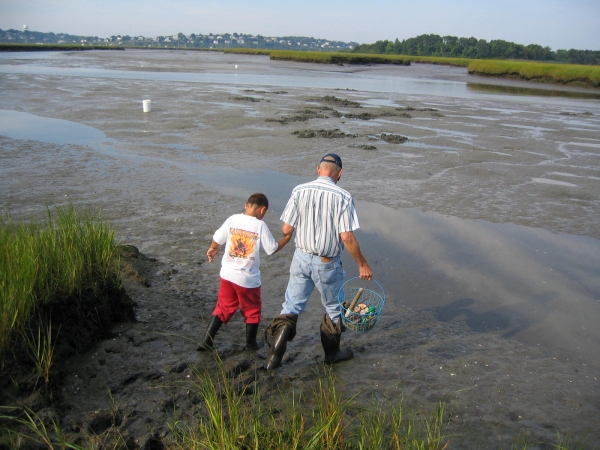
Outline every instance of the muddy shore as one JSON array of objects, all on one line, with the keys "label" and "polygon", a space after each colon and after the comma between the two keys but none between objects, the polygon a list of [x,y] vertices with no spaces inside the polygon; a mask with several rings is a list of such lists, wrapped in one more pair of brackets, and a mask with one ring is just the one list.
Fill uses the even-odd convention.
[{"label": "muddy shore", "polygon": [[[465,219],[514,224],[600,239],[599,150],[600,106],[597,101],[521,101],[504,96],[471,98],[293,87],[61,76],[50,74],[2,73],[0,77],[0,109],[78,123],[101,131],[105,137],[90,142],[63,137],[37,139],[0,136],[0,203],[15,218],[43,218],[48,205],[101,208],[104,216],[116,227],[120,242],[138,247],[144,256],[129,261],[141,277],[125,278],[125,288],[137,305],[137,322],[116,324],[111,336],[88,353],[71,358],[62,370],[61,395],[53,405],[43,405],[35,394],[22,400],[45,417],[57,417],[73,442],[95,433],[99,442],[111,442],[117,432],[134,447],[159,448],[173,439],[167,424],[175,418],[191,418],[201,413],[197,398],[189,394],[193,368],[213,365],[210,355],[196,352],[196,344],[212,313],[218,285],[218,264],[207,264],[205,253],[213,232],[229,214],[240,211],[247,194],[239,173],[276,173],[290,183],[312,179],[319,156],[333,150],[346,162],[341,186],[352,192],[358,200],[397,209],[412,208]],[[506,448],[528,442],[531,448],[545,448],[556,440],[557,431],[574,439],[588,434],[591,449],[600,447],[597,425],[600,414],[599,370],[577,362],[556,359],[545,350],[491,334],[476,333],[461,319],[444,322],[429,308],[409,308],[391,300],[375,329],[368,333],[344,333],[343,344],[353,346],[356,359],[334,366],[340,384],[350,396],[367,385],[392,401],[403,397],[405,405],[430,411],[439,400],[446,403],[450,448]],[[363,73],[448,81],[472,80],[465,69],[418,65],[407,67],[334,67],[269,61],[266,57],[180,52],[124,51],[65,54],[58,57],[10,61],[3,64],[157,72],[234,73],[238,69],[257,74],[286,74],[298,70],[319,78],[327,70],[343,76]],[[243,351],[243,324],[239,315],[218,334],[217,347],[227,369],[241,378],[253,376],[264,391],[295,389],[315,377],[314,369],[324,361],[317,331],[323,309],[315,297],[300,320],[297,338],[291,343],[282,368],[272,373],[261,369],[266,350],[251,355]],[[263,324],[278,314],[293,250],[292,244],[274,256],[263,259]],[[273,232],[279,230],[279,210],[274,206],[265,219]],[[140,104],[143,98],[152,98],[152,112],[144,115]],[[285,199],[290,192],[277,192],[277,182],[268,196]],[[118,404],[119,421],[113,426],[111,402]],[[333,103],[325,98],[335,97],[349,103]],[[365,383],[356,385],[357,376],[364,376]],[[218,177],[219,183],[202,181]]]}]

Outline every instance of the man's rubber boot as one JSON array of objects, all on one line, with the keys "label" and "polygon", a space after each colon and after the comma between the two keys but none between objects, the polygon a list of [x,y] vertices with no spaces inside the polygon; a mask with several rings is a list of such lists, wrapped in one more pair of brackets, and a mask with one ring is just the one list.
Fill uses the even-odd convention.
[{"label": "man's rubber boot", "polygon": [[217,316],[212,316],[211,322],[210,322],[206,331],[204,339],[197,349],[199,351],[214,351],[214,338],[223,323]]},{"label": "man's rubber boot", "polygon": [[267,336],[273,336],[273,343],[267,356],[265,364],[265,370],[271,370],[280,366],[287,347],[287,342],[292,340],[296,333],[296,326],[298,315],[292,314],[284,314],[274,318],[270,326],[265,331],[265,340],[268,342]]},{"label": "man's rubber boot", "polygon": [[256,324],[246,324],[246,350],[257,350],[263,347],[264,343],[262,342],[258,343],[256,339],[259,326],[257,322]]},{"label": "man's rubber boot", "polygon": [[348,360],[353,358],[353,352],[351,348],[340,349],[342,326],[342,320],[340,316],[336,325],[333,324],[328,314],[325,314],[320,329],[321,337],[321,341],[325,354],[325,363],[330,364],[336,363],[342,361]]}]

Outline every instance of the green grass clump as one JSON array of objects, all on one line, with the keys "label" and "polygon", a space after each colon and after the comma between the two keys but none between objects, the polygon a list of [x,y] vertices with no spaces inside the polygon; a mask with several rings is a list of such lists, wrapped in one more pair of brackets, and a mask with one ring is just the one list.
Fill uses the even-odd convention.
[{"label": "green grass clump", "polygon": [[410,63],[405,57],[397,55],[383,55],[363,54],[340,52],[297,51],[279,50],[274,50],[270,52],[270,58],[274,60],[283,60],[318,63],[333,64],[390,64],[409,65]]},{"label": "green grass clump", "polygon": [[206,372],[197,373],[196,391],[202,400],[206,414],[197,425],[178,421],[170,425],[178,447],[185,450],[206,449],[238,449],[242,448],[269,449],[350,449],[373,448],[438,450],[446,448],[447,440],[443,435],[444,408],[441,402],[431,415],[405,414],[401,402],[387,411],[375,397],[368,405],[360,405],[355,397],[343,398],[337,389],[335,375],[328,367],[306,397],[299,393],[272,398],[268,406],[263,403],[255,382],[245,385],[228,378],[222,366],[216,375]]},{"label": "green grass clump", "polygon": [[473,61],[472,59],[464,58],[440,57],[417,56],[409,55],[397,55],[412,62],[419,63],[446,65],[458,67],[467,67],[469,63]]},{"label": "green grass clump", "polygon": [[271,51],[271,50],[262,49],[248,48],[230,48],[226,49],[222,49],[223,53],[243,54],[256,55],[270,55]]},{"label": "green grass clump", "polygon": [[343,52],[335,52],[303,51],[273,50],[269,52],[272,60],[284,60],[331,64],[389,64],[410,65],[411,62],[450,65],[455,66],[466,67],[472,60],[465,58],[432,57],[403,55],[377,54],[367,54]]},{"label": "green grass clump", "polygon": [[115,232],[110,226],[91,213],[77,213],[73,207],[67,210],[57,209],[55,215],[48,211],[48,218],[45,225],[37,222],[14,224],[10,218],[0,218],[0,358],[4,355],[16,333],[27,333],[36,337],[37,332],[28,329],[35,313],[49,303],[67,299],[72,302],[71,308],[78,308],[78,300],[84,297],[98,297],[108,290],[120,287],[120,274],[119,259],[114,241]]},{"label": "green grass clump", "polygon": [[471,62],[468,66],[469,73],[497,76],[517,76],[527,80],[533,80],[550,81],[558,83],[580,83],[600,87],[600,66],[532,62],[489,60],[476,60]]}]

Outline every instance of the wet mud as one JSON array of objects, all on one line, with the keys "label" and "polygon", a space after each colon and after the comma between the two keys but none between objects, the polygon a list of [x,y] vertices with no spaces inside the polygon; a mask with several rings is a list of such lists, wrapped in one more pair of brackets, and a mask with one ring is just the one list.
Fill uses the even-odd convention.
[{"label": "wet mud", "polygon": [[[136,247],[147,258],[130,258],[124,278],[125,290],[137,305],[135,322],[121,322],[93,349],[70,359],[61,370],[60,395],[51,406],[34,393],[23,391],[18,399],[44,417],[59,419],[68,438],[78,443],[90,436],[108,445],[120,436],[132,447],[159,448],[173,440],[168,424],[174,420],[194,420],[202,415],[201,403],[191,386],[194,369],[215,367],[211,355],[195,351],[217,299],[219,264],[208,264],[205,253],[213,233],[229,215],[241,211],[250,188],[238,174],[268,174],[291,185],[312,179],[321,156],[331,151],[340,154],[345,163],[341,185],[359,200],[399,210],[410,208],[462,219],[531,227],[600,239],[599,104],[591,100],[527,101],[502,96],[462,99],[453,97],[343,90],[347,104],[329,103],[345,114],[360,106],[377,119],[338,117],[317,108],[335,89],[265,86],[227,84],[57,76],[50,74],[0,74],[0,109],[82,124],[101,131],[106,139],[92,143],[51,136],[50,130],[38,138],[0,132],[0,200],[4,211],[10,210],[14,219],[44,218],[48,205],[97,207],[116,228],[119,242]],[[530,345],[473,327],[472,321],[486,317],[455,313],[471,311],[468,303],[445,309],[428,304],[445,293],[444,281],[431,278],[420,308],[389,300],[374,329],[366,333],[344,332],[341,343],[354,349],[355,359],[333,366],[343,392],[367,403],[375,391],[383,403],[403,400],[405,407],[429,411],[440,401],[445,403],[449,448],[507,448],[527,442],[530,448],[548,448],[560,434],[576,439],[586,435],[591,448],[599,447],[600,388],[597,366],[552,355],[544,345]],[[231,378],[255,381],[265,396],[300,388],[312,379],[324,360],[318,331],[323,311],[316,295],[299,321],[297,337],[289,345],[281,368],[273,372],[262,371],[266,348],[252,354],[244,351],[244,320],[238,315],[217,334],[216,347]],[[234,63],[258,74],[297,70],[294,64],[238,55],[124,51],[57,55],[51,63],[62,67],[96,67],[150,71],[233,71]],[[293,251],[291,244],[277,254],[261,260],[264,327],[279,313]],[[322,70],[408,74],[429,79],[462,80],[469,76],[460,69],[445,67],[313,67],[315,77]],[[265,220],[275,235],[280,228],[279,215],[288,194],[279,180],[266,194],[275,201]],[[293,122],[269,123],[265,119],[291,117],[306,109],[319,112],[306,121],[306,139],[295,139]],[[152,113],[142,113],[142,99],[152,98]],[[385,111],[410,114],[412,118],[385,115]],[[235,99],[259,94],[260,102]],[[317,139],[338,134],[352,139]],[[404,278],[418,269],[405,265]],[[389,143],[390,135],[407,139]]]}]

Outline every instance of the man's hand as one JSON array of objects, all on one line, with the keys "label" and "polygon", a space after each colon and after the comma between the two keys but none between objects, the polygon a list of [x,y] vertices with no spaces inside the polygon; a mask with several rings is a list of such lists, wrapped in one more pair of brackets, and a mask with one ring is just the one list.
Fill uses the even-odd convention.
[{"label": "man's hand", "polygon": [[372,280],[372,275],[373,275],[372,271],[368,263],[364,266],[359,266],[359,276],[361,279],[368,280]]}]

